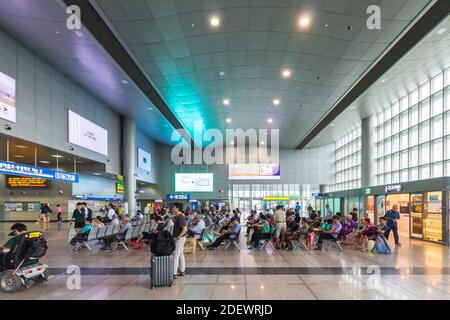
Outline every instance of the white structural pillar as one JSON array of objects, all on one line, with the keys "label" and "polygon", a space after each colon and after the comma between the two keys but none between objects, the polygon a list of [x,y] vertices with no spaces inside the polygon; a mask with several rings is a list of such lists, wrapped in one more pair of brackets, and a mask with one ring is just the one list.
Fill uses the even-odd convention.
[{"label": "white structural pillar", "polygon": [[123,120],[122,134],[123,152],[123,162],[124,184],[124,201],[128,202],[128,213],[130,216],[134,216],[136,211],[136,156],[137,151],[136,146],[136,125],[135,120],[124,117]]}]

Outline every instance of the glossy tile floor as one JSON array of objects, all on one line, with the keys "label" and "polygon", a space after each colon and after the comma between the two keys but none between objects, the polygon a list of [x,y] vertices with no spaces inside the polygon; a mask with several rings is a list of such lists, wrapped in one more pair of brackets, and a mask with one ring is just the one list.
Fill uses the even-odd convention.
[{"label": "glossy tile floor", "polygon": [[[223,251],[222,247],[214,251],[199,251],[194,254],[186,254],[187,268],[187,276],[176,279],[173,287],[150,289],[149,268],[150,252],[119,249],[113,253],[89,252],[85,249],[75,253],[68,249],[66,234],[67,224],[58,225],[52,222],[46,229],[49,246],[48,253],[42,261],[51,267],[51,276],[48,282],[37,284],[13,294],[0,293],[0,299],[196,299],[231,299],[235,300],[256,299],[391,299],[450,299],[450,262],[449,247],[431,243],[403,238],[401,247],[396,248],[392,255],[380,255],[355,251],[346,246],[343,254],[333,250],[329,252],[311,251],[306,253],[300,250],[293,252],[281,250],[273,251],[269,246],[263,251],[250,252],[245,245],[245,241],[241,241],[241,251]],[[74,277],[67,274],[68,266],[77,266],[81,269],[80,288],[74,288]],[[11,223],[0,223],[0,241],[4,243]],[[40,229],[38,225],[29,223],[29,230]]]}]

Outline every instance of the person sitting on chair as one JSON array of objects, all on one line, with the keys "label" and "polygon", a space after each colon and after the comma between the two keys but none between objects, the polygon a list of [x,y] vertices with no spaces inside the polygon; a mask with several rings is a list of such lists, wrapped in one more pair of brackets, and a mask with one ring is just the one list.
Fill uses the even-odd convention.
[{"label": "person sitting on chair", "polygon": [[230,229],[224,230],[222,232],[221,236],[220,236],[207,248],[213,250],[217,248],[225,239],[230,239],[234,240],[238,238],[237,237],[240,231],[240,224],[238,220],[239,219],[234,219],[230,227]]},{"label": "person sitting on chair", "polygon": [[321,250],[321,248],[323,240],[337,240],[338,237],[342,229],[342,225],[339,221],[339,217],[333,214],[332,219],[332,225],[330,230],[322,230],[322,231],[319,235],[318,243],[316,248],[313,250]]},{"label": "person sitting on chair", "polygon": [[137,245],[135,249],[137,251],[139,251],[143,249],[143,244],[145,240],[149,241],[154,240],[157,233],[165,230],[165,224],[164,224],[162,216],[159,215],[155,217],[155,220],[157,224],[157,225],[156,229],[150,230],[147,232],[144,231],[138,238],[136,241],[133,241],[129,243],[132,245]]},{"label": "person sitting on chair", "polygon": [[252,235],[251,240],[252,246],[248,248],[250,250],[254,248],[259,248],[259,243],[263,236],[264,235],[268,235],[270,242],[271,232],[271,228],[268,221],[267,217],[263,214],[261,214],[260,217],[259,223],[254,225],[254,231]]},{"label": "person sitting on chair", "polygon": [[296,217],[295,214],[291,214],[288,218],[288,222],[286,232],[283,239],[284,241],[284,243],[282,245],[283,248],[289,248],[293,238],[294,233],[298,230],[299,226],[299,222],[298,224],[295,220]]},{"label": "person sitting on chair", "polygon": [[202,233],[205,228],[205,223],[201,218],[201,216],[197,214],[194,219],[195,223],[196,224],[192,227],[188,228],[187,237],[193,237],[197,239],[199,239],[200,238]]},{"label": "person sitting on chair", "polygon": [[13,237],[7,241],[4,246],[0,247],[0,271],[5,270],[7,266],[6,263],[7,260],[13,260],[17,249],[27,231],[26,225],[20,223],[16,223],[11,226],[11,231],[7,236]]},{"label": "person sitting on chair", "polygon": [[[297,229],[293,234],[291,239],[288,241],[287,242],[288,247],[287,250],[289,251],[293,250],[292,240],[301,240],[300,238],[306,239],[306,237],[308,233],[310,228],[307,222],[307,218],[306,217],[302,217],[300,221],[300,223]],[[289,231],[289,226],[288,229]]]},{"label": "person sitting on chair", "polygon": [[87,240],[89,232],[93,228],[92,224],[89,223],[87,219],[85,219],[85,223],[84,225],[74,238],[71,239],[70,244],[70,245],[74,246],[79,242],[81,242]]},{"label": "person sitting on chair", "polygon": [[104,238],[104,240],[105,246],[100,249],[106,252],[112,252],[112,248],[111,245],[114,240],[123,241],[129,228],[132,226],[127,217],[123,216],[121,222],[120,221],[119,233],[111,237],[108,237]]}]

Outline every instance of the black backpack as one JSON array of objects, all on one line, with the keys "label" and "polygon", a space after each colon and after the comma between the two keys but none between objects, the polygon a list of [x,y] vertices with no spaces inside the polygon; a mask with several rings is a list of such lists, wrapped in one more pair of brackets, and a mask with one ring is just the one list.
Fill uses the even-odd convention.
[{"label": "black backpack", "polygon": [[24,259],[28,259],[32,257],[35,258],[39,258],[44,257],[48,249],[47,242],[43,237],[38,237],[40,238],[33,239],[29,239],[29,244],[24,255]]},{"label": "black backpack", "polygon": [[159,256],[171,255],[175,249],[175,242],[173,237],[170,233],[170,232],[165,230],[163,231],[159,231],[156,235],[155,239],[151,241],[151,251],[154,255]]}]

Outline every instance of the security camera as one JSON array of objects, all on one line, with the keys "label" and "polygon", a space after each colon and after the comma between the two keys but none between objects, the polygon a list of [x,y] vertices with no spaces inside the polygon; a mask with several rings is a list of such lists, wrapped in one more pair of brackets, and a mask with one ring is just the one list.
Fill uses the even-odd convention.
[{"label": "security camera", "polygon": [[25,191],[21,191],[21,194],[24,195],[27,193]]},{"label": "security camera", "polygon": [[64,193],[63,190],[59,190],[58,192],[59,194],[63,194]]},{"label": "security camera", "polygon": [[105,159],[107,160],[105,161],[109,163],[111,161],[109,159]]},{"label": "security camera", "polygon": [[5,130],[10,131],[12,129],[10,125],[6,124],[4,126]]},{"label": "security camera", "polygon": [[70,151],[73,151],[74,149],[73,145],[72,147],[71,145],[69,148]]}]

